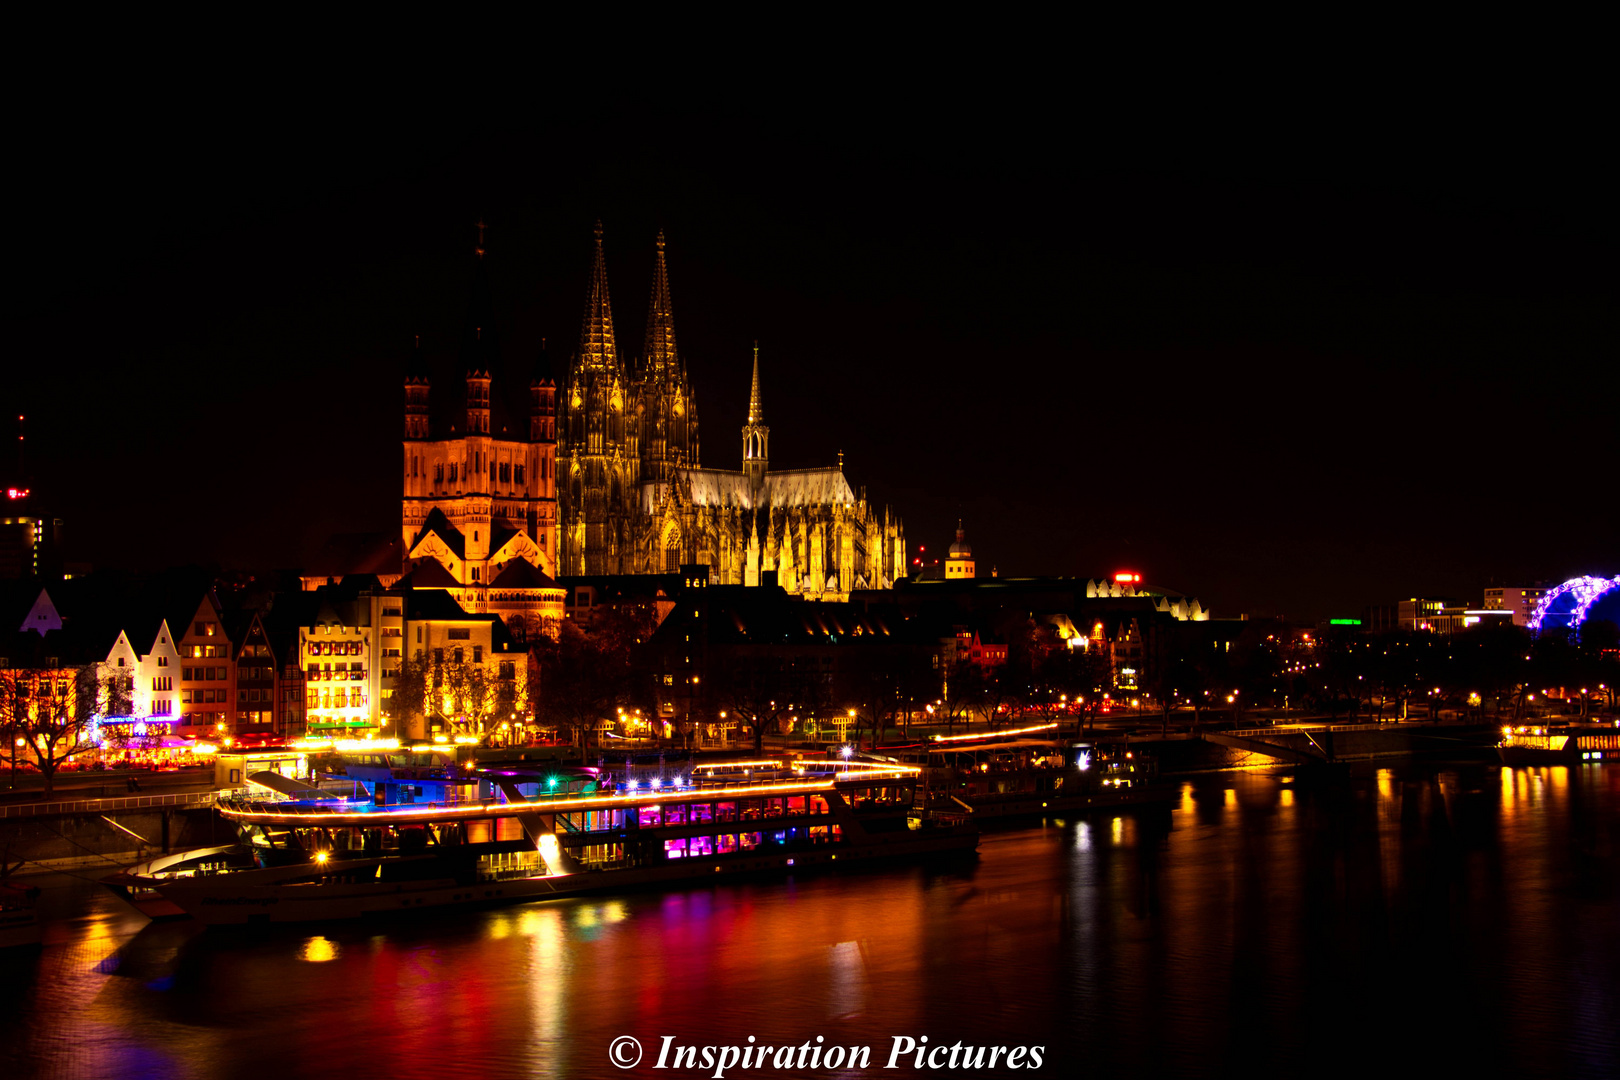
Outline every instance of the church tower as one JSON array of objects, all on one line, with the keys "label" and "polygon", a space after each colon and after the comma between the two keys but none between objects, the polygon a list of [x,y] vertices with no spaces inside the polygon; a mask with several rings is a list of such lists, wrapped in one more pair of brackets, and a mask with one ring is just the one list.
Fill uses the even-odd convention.
[{"label": "church tower", "polygon": [[630,514],[637,463],[630,442],[626,414],[631,388],[617,351],[603,249],[601,222],[595,227],[595,251],[579,349],[574,359],[564,399],[558,458],[564,552],[563,572],[574,574],[614,574],[628,572]]},{"label": "church tower", "polygon": [[656,260],[637,398],[639,483],[668,484],[678,469],[698,466],[695,409],[691,387],[676,345],[663,233],[660,229],[656,242]]},{"label": "church tower", "polygon": [[542,620],[537,629],[552,634],[561,615],[561,591],[549,577],[556,572],[554,461],[555,449],[555,387],[543,360],[530,383],[529,435],[510,425],[505,400],[491,390],[495,380],[502,376],[484,239],[485,227],[480,222],[469,298],[457,356],[465,395],[436,420],[430,413],[427,364],[418,347],[405,376],[404,488],[402,502],[402,571],[416,587],[445,588],[469,611],[499,610],[521,621]]},{"label": "church tower", "polygon": [[472,580],[487,585],[484,563],[489,554],[493,486],[488,475],[493,458],[490,434],[490,385],[498,356],[492,298],[485,256],[484,227],[480,220],[474,280],[462,346],[465,387],[465,400],[462,475],[463,504],[460,525],[465,536],[464,556],[473,573]]},{"label": "church tower", "polygon": [[530,405],[528,481],[534,494],[530,506],[528,528],[544,555],[547,564],[554,567],[560,551],[555,481],[557,448],[556,413],[556,386],[544,340],[535,363],[530,383]]},{"label": "church tower", "polygon": [[743,443],[743,469],[750,491],[756,496],[762,491],[768,464],[768,448],[769,428],[764,424],[759,371],[758,346],[756,341],[754,346],[753,373],[747,422],[742,429]]},{"label": "church tower", "polygon": [[405,401],[404,438],[407,442],[407,476],[413,475],[410,465],[411,441],[428,439],[428,427],[430,380],[425,360],[420,347],[420,335],[417,334],[404,380]]}]

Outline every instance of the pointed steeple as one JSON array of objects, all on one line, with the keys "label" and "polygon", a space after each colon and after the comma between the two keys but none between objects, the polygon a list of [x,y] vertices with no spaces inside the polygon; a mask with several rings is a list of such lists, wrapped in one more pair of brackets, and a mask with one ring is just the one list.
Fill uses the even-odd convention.
[{"label": "pointed steeple", "polygon": [[747,420],[748,425],[755,425],[763,423],[763,414],[759,373],[758,345],[755,340],[754,347],[753,370],[750,402]]},{"label": "pointed steeple", "polygon": [[481,219],[476,226],[479,234],[475,252],[475,263],[462,346],[462,360],[468,374],[478,373],[486,377],[493,373],[497,349],[494,322],[494,308],[485,255],[485,225]]},{"label": "pointed steeple", "polygon": [[757,498],[763,488],[766,471],[768,467],[768,449],[769,427],[764,424],[759,375],[758,346],[756,340],[754,348],[754,361],[751,396],[747,422],[742,429],[743,443],[743,470],[748,479],[751,490]]},{"label": "pointed steeple", "polygon": [[665,234],[660,230],[657,235],[655,272],[648,317],[644,361],[648,373],[659,376],[676,369],[677,355],[665,251]]},{"label": "pointed steeple", "polygon": [[582,367],[617,368],[618,362],[603,248],[603,228],[599,219],[595,226],[595,251],[587,304],[583,322],[579,352],[579,361]]}]

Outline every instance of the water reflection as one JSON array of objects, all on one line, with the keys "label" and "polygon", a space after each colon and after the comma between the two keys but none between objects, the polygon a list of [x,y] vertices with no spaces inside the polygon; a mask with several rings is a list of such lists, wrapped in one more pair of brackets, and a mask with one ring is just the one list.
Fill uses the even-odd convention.
[{"label": "water reflection", "polygon": [[189,923],[149,924],[85,882],[50,890],[48,946],[0,970],[0,1035],[15,1052],[8,1075],[162,1075],[608,1076],[607,1045],[620,1034],[693,1040],[887,1045],[894,1034],[979,1043],[1040,1042],[1052,1047],[1048,1068],[1097,1075],[1299,1074],[1310,1061],[1330,1068],[1532,1074],[1619,1073],[1613,1018],[1620,988],[1615,920],[1616,768],[1502,770],[1473,766],[1365,770],[1342,779],[1241,774],[1196,779],[1161,809],[989,828],[976,861],[536,904],[433,919],[258,933],[201,932]]}]

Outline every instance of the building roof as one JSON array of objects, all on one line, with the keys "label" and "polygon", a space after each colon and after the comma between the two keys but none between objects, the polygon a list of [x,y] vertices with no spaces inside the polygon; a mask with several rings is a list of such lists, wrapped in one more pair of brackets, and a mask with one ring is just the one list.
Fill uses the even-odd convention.
[{"label": "building roof", "polygon": [[404,617],[413,620],[463,620],[485,618],[490,616],[470,616],[447,592],[436,589],[399,589],[391,591],[402,597],[404,605]]},{"label": "building roof", "polygon": [[461,531],[454,526],[440,508],[434,506],[425,519],[421,529],[411,543],[411,550],[415,550],[430,532],[438,536],[459,559],[465,559],[465,539]]},{"label": "building roof", "polygon": [[853,505],[856,501],[854,493],[840,467],[815,469],[766,471],[757,501],[746,475],[739,471],[703,469],[684,469],[679,475],[688,484],[693,504],[697,506],[738,507],[744,509],[763,509],[767,507],[797,507],[831,505]]},{"label": "building roof", "polygon": [[460,584],[437,559],[426,558],[417,562],[411,571],[400,578],[395,584],[395,589],[440,589],[459,588]]},{"label": "building roof", "polygon": [[503,589],[550,589],[561,590],[562,586],[524,559],[516,558],[508,562],[502,570],[490,583],[490,588]]}]

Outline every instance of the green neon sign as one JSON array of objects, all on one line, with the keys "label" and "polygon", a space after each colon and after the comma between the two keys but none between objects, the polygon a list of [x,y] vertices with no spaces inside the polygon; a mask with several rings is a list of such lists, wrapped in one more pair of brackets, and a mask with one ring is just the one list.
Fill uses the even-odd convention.
[{"label": "green neon sign", "polygon": [[1330,620],[1330,625],[1353,625],[1358,626],[1362,624],[1362,620],[1358,619],[1344,618],[1334,618]]}]

